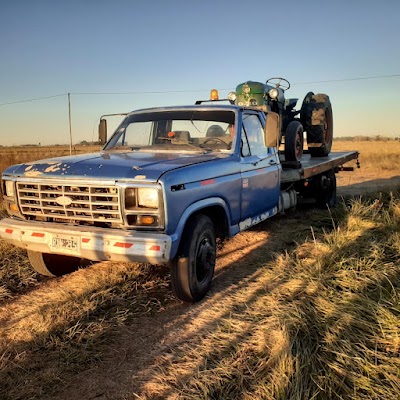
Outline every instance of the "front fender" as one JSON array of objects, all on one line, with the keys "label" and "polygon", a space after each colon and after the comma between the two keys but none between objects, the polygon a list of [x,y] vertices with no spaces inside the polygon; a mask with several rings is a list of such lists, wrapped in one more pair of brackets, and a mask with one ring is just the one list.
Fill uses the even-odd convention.
[{"label": "front fender", "polygon": [[223,208],[226,216],[228,225],[230,230],[230,234],[235,234],[231,230],[231,221],[229,209],[226,203],[222,198],[217,197],[213,197],[198,201],[190,205],[183,213],[181,217],[177,227],[175,233],[171,235],[172,241],[170,257],[172,259],[176,256],[179,246],[182,235],[187,222],[192,215],[201,210],[204,210],[210,207],[219,206]]}]

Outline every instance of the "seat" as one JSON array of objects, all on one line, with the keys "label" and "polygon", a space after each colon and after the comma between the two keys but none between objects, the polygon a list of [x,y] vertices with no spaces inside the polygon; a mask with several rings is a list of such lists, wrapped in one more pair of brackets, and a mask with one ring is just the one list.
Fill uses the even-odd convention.
[{"label": "seat", "polygon": [[191,137],[190,136],[190,132],[188,131],[174,131],[175,135],[174,138],[182,141],[189,142],[190,142]]},{"label": "seat", "polygon": [[224,137],[225,135],[225,133],[222,127],[218,125],[211,125],[208,129],[206,133],[206,137],[208,138],[217,137]]}]

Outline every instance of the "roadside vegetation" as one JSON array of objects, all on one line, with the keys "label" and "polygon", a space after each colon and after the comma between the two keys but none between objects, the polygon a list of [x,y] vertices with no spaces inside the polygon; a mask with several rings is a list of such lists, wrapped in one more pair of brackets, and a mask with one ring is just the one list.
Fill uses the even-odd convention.
[{"label": "roadside vegetation", "polygon": [[259,274],[253,282],[229,296],[223,315],[218,318],[218,324],[203,334],[200,344],[183,343],[179,355],[166,355],[146,387],[147,398],[162,398],[168,394],[173,398],[302,399],[397,399],[400,391],[400,197],[391,194],[369,200],[353,200],[333,214],[334,230],[315,235],[288,252],[277,254],[274,261],[260,266]]},{"label": "roadside vegetation", "polygon": [[[84,398],[85,385],[76,383],[80,373],[89,370],[95,375],[116,349],[123,351],[122,337],[127,335],[130,341],[139,341],[147,356],[147,362],[135,368],[133,390],[121,393],[130,387],[125,380],[119,392],[106,394],[111,398],[173,399],[222,398],[263,399],[396,399],[400,391],[400,188],[393,190],[344,200],[333,210],[301,209],[262,224],[233,238],[221,247],[214,289],[204,301],[196,305],[184,305],[173,298],[169,286],[169,268],[131,263],[98,263],[65,277],[54,279],[41,278],[31,270],[25,252],[0,241],[0,398],[7,400],[38,398],[72,398],[70,389],[75,387],[75,398]],[[376,178],[382,173],[378,166],[392,156],[391,173],[399,175],[398,158],[400,143],[372,142],[362,150],[363,143],[335,142],[335,150],[359,150],[362,154],[362,167],[372,171],[377,167]],[[158,320],[175,311],[156,354],[151,354],[152,348],[146,349],[146,336],[137,337],[137,331],[147,318]]]},{"label": "roadside vegetation", "polygon": [[[369,199],[351,200],[334,211],[307,211],[308,222],[301,222],[300,216],[294,218],[296,240],[288,249],[271,255],[260,247],[251,253],[254,273],[233,287],[212,295],[206,302],[210,306],[197,312],[193,328],[197,335],[190,335],[190,329],[179,332],[179,343],[163,354],[145,371],[140,394],[143,398],[238,398],[295,399],[299,398],[394,399],[400,391],[400,195],[392,193]],[[46,288],[21,296],[3,309],[0,336],[0,397],[6,399],[41,397],[54,393],[68,374],[76,374],[101,360],[106,348],[138,317],[146,314],[155,318],[172,304],[179,304],[170,294],[167,269],[117,263],[100,263],[68,277],[46,281]],[[239,261],[235,267],[240,268],[248,259]],[[278,219],[272,229],[280,229]],[[298,235],[308,226],[309,233]]]}]

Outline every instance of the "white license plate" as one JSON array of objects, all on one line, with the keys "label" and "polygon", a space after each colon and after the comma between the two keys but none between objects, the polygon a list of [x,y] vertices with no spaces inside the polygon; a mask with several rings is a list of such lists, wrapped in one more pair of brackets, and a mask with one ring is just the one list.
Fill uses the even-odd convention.
[{"label": "white license plate", "polygon": [[66,252],[73,253],[78,253],[79,249],[78,244],[79,243],[77,238],[72,236],[64,236],[59,235],[51,237],[51,241],[50,248],[54,251],[62,250]]}]

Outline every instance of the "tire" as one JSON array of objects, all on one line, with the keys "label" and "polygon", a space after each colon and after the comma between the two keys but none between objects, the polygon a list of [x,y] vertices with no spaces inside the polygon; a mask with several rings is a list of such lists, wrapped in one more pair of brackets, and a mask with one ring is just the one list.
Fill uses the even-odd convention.
[{"label": "tire", "polygon": [[302,124],[298,121],[291,121],[288,125],[285,132],[285,147],[284,151],[285,155],[285,161],[299,161],[303,153],[304,139],[303,128]]},{"label": "tire", "polygon": [[34,251],[28,250],[28,257],[31,264],[34,270],[38,273],[45,276],[54,277],[60,276],[76,271],[80,267],[82,263],[82,259],[77,257],[54,254],[43,253]]},{"label": "tire", "polygon": [[316,181],[315,192],[314,196],[316,201],[316,206],[323,209],[327,207],[335,207],[337,200],[336,195],[337,189],[336,176],[333,170],[331,170],[326,173],[318,176]]},{"label": "tire", "polygon": [[300,117],[307,134],[308,149],[312,157],[323,157],[328,155],[331,151],[333,139],[333,117],[332,108],[329,97],[325,94],[314,94],[310,91],[306,96],[303,102],[300,114]]},{"label": "tire", "polygon": [[196,302],[201,300],[207,293],[210,287],[214,273],[216,257],[216,240],[214,226],[210,218],[203,215],[196,215],[189,221],[182,236],[180,248],[178,255],[171,263],[171,278],[172,288],[175,296],[181,300],[188,302]]}]

